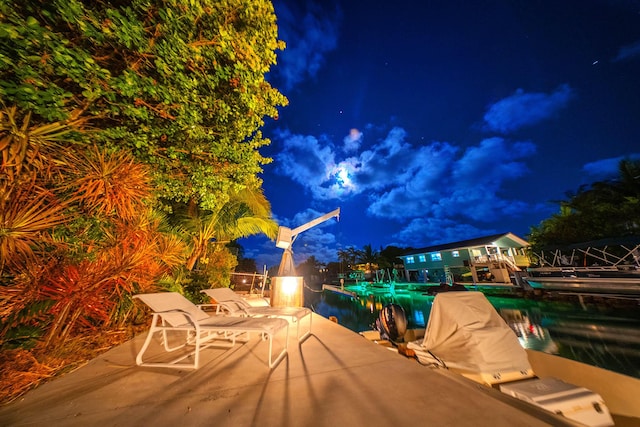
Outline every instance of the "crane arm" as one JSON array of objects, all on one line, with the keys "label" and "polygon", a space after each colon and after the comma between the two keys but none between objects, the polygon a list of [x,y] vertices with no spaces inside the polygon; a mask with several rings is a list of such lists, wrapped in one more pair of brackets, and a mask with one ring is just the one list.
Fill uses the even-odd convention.
[{"label": "crane arm", "polygon": [[334,217],[339,217],[340,213],[340,208],[338,208],[333,211],[315,219],[292,230],[292,238],[295,238],[298,234],[311,228]]},{"label": "crane arm", "polygon": [[333,217],[339,217],[340,212],[340,208],[338,208],[333,211],[317,218],[292,230],[290,228],[282,226],[279,227],[278,235],[276,241],[276,246],[283,249],[289,248],[296,239],[297,235]]}]

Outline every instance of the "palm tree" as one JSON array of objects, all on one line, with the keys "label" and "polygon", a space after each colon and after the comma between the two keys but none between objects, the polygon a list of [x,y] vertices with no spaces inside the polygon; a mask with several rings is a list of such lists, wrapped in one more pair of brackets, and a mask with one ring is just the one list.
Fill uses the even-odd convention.
[{"label": "palm tree", "polygon": [[271,217],[270,204],[260,188],[246,188],[231,195],[228,201],[216,210],[203,212],[196,210],[185,222],[186,227],[190,231],[192,239],[192,249],[186,265],[188,270],[193,270],[199,259],[207,255],[209,244],[215,241],[218,244],[225,244],[239,238],[262,233],[271,239],[277,237],[278,225]]},{"label": "palm tree", "polygon": [[364,245],[363,250],[358,251],[358,263],[365,264],[367,270],[375,270],[378,268],[379,258],[379,252],[373,250],[371,244],[366,244],[368,245]]},{"label": "palm tree", "polygon": [[358,251],[353,247],[347,247],[346,249],[338,251],[338,258],[343,266],[350,268],[354,266],[358,257]]}]

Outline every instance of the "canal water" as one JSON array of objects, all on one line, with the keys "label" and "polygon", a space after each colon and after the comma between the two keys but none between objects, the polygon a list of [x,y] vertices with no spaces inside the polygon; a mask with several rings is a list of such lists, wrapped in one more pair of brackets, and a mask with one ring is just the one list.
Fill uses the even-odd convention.
[{"label": "canal water", "polygon": [[[637,303],[620,304],[580,302],[577,298],[549,301],[534,300],[515,297],[493,296],[486,294],[488,299],[517,335],[523,347],[553,354],[634,377],[640,378],[640,307]],[[311,297],[307,305],[324,317],[335,316],[340,324],[356,332],[371,330],[380,311],[386,304],[395,303],[403,307],[409,324],[408,328],[426,328],[434,297],[420,291],[373,289],[353,287],[356,297],[326,290]]]}]

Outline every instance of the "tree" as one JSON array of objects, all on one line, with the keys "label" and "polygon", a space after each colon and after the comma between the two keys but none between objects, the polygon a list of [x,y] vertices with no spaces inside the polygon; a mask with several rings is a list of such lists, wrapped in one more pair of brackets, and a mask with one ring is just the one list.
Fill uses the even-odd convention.
[{"label": "tree", "polygon": [[[0,1],[0,348],[31,347],[39,342],[42,353],[50,352],[82,335],[82,347],[91,347],[86,332],[102,337],[106,328],[124,325],[136,313],[131,294],[157,290],[159,283],[171,290],[184,291],[183,284],[195,281],[185,273],[188,258],[209,266],[204,276],[229,274],[237,260],[223,245],[211,245],[205,233],[219,242],[252,233],[275,234],[269,206],[263,196],[258,175],[270,160],[257,151],[270,142],[258,131],[266,118],[277,118],[279,108],[288,101],[264,79],[284,43],[278,40],[274,8],[269,0],[137,0],[125,1],[100,0]],[[174,216],[184,206],[202,216],[204,226],[191,235],[181,223],[169,228],[162,212]]]},{"label": "tree", "polygon": [[395,246],[390,245],[380,250],[379,257],[379,264],[380,268],[385,269],[393,269],[403,267],[403,260],[399,257],[407,252],[408,248],[402,248]]},{"label": "tree", "polygon": [[339,277],[339,275],[344,274],[344,267],[342,263],[340,262],[330,262],[326,264],[326,276],[329,278],[335,279]]},{"label": "tree", "polygon": [[259,188],[261,183],[257,175],[270,160],[261,156],[257,149],[269,143],[258,130],[264,123],[264,117],[277,117],[277,109],[288,101],[264,79],[276,59],[275,51],[285,46],[277,37],[276,17],[271,2],[264,0],[195,0],[188,3],[156,0],[135,0],[127,2],[65,0],[16,2],[0,0],[0,81],[0,96],[5,105],[32,112],[32,120],[38,124],[82,118],[89,120],[94,132],[90,135],[78,135],[80,142],[92,141],[101,146],[129,150],[140,161],[151,166],[155,190],[162,201],[195,203],[204,209],[215,209],[228,201],[229,195],[246,187]]},{"label": "tree", "polygon": [[188,270],[192,270],[198,261],[207,254],[210,243],[223,244],[225,245],[236,239],[262,233],[273,240],[277,235],[278,225],[270,216],[270,204],[260,189],[246,188],[241,191],[232,193],[225,204],[219,206],[214,210],[189,209],[189,206],[176,207],[177,211],[183,214],[181,218],[191,236],[192,246],[192,251],[186,266]]},{"label": "tree", "polygon": [[309,285],[314,285],[321,284],[323,278],[323,274],[321,274],[321,270],[325,269],[325,265],[315,258],[315,256],[311,255],[302,263],[296,267],[297,273],[304,277],[305,282]]},{"label": "tree", "polygon": [[189,209],[189,205],[182,206],[176,219],[180,219],[179,223],[184,226],[186,235],[190,236],[190,253],[184,266],[187,271],[189,293],[197,299],[200,297],[199,290],[210,287],[212,283],[230,283],[230,273],[237,264],[237,260],[235,256],[229,249],[230,244],[237,239],[254,234],[262,233],[273,239],[277,236],[278,225],[270,216],[270,204],[264,195],[262,191],[251,188],[246,188],[241,191],[233,193],[225,204],[213,210]]},{"label": "tree", "polygon": [[356,261],[358,257],[358,251],[353,247],[347,247],[346,249],[338,251],[338,258],[343,266],[347,269],[354,268]]},{"label": "tree", "polygon": [[575,194],[568,194],[568,200],[560,201],[560,212],[547,219],[543,220],[537,227],[531,227],[529,240],[533,247],[540,248],[585,242],[604,238],[619,237],[638,234],[640,230],[640,161],[622,160],[619,165],[619,174],[616,178],[606,181],[595,182],[589,185],[581,187]]},{"label": "tree", "polygon": [[364,264],[366,270],[374,270],[378,269],[378,265],[380,257],[378,251],[373,250],[371,244],[363,245],[363,250],[358,251],[358,255],[357,262],[360,264]]},{"label": "tree", "polygon": [[256,260],[252,258],[242,258],[238,259],[238,264],[236,268],[237,273],[238,272],[251,273],[256,273],[258,272],[258,268],[256,262]]},{"label": "tree", "polygon": [[[131,293],[156,285],[160,275],[179,263],[193,266],[198,259],[230,272],[236,260],[225,251],[209,251],[212,237],[218,242],[261,231],[273,238],[275,227],[257,175],[270,160],[261,156],[258,149],[269,142],[258,130],[266,117],[277,117],[277,109],[288,101],[265,80],[265,74],[275,62],[275,51],[285,46],[278,38],[273,5],[267,0],[195,0],[191,1],[133,0],[129,2],[64,0],[16,2],[0,0],[0,173],[0,249],[3,286],[0,299],[19,303],[1,313],[0,328],[3,332],[19,322],[20,313],[27,312],[49,324],[48,342],[63,342],[76,325],[93,326],[108,322]],[[183,206],[204,216],[203,226],[191,235],[180,225],[164,234],[157,207],[172,215]],[[190,246],[189,263],[184,261],[184,243],[174,237],[183,230]],[[33,308],[44,298],[49,306],[38,311]],[[170,281],[179,285],[182,272]],[[35,298],[13,299],[16,294]]]}]

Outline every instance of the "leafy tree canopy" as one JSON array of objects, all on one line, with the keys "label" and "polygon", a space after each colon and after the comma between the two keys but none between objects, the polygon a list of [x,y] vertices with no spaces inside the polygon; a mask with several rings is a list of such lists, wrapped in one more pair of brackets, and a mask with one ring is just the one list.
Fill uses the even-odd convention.
[{"label": "leafy tree canopy", "polygon": [[133,0],[129,1],[25,0],[20,2],[0,0],[0,96],[3,103],[31,113],[31,121],[44,123],[87,118],[93,133],[78,135],[78,144],[97,143],[107,148],[127,149],[139,160],[152,166],[154,185],[161,200],[176,202],[196,202],[204,209],[214,209],[227,202],[228,195],[248,187],[259,188],[261,183],[257,175],[270,160],[261,156],[257,150],[270,142],[258,131],[266,117],[277,117],[277,107],[286,105],[287,99],[263,78],[276,60],[275,50],[284,48],[284,43],[277,39],[276,17],[271,2],[266,0]]},{"label": "leafy tree canopy", "polygon": [[545,220],[538,227],[532,227],[529,240],[533,247],[539,248],[585,242],[606,238],[627,236],[640,234],[640,161],[624,160],[619,163],[619,174],[615,179],[597,182],[579,189],[577,193],[568,195],[568,200],[560,201],[560,212]]}]

